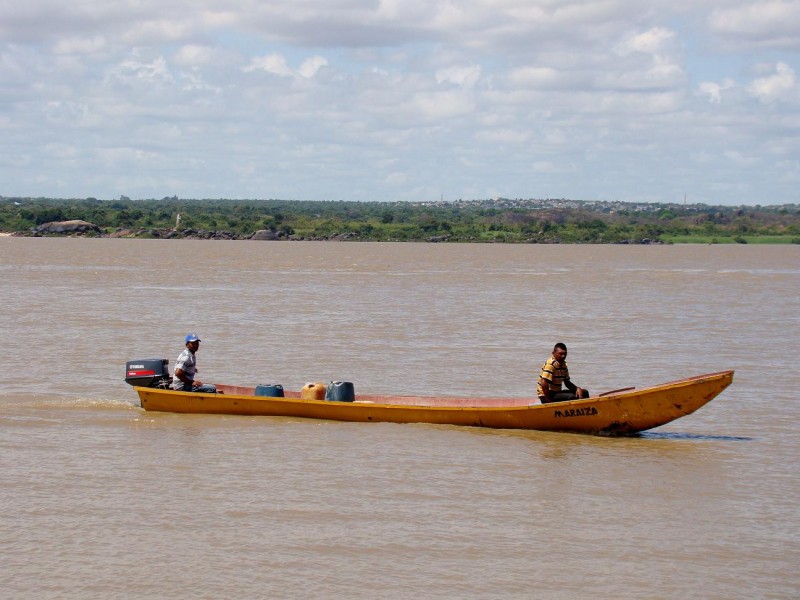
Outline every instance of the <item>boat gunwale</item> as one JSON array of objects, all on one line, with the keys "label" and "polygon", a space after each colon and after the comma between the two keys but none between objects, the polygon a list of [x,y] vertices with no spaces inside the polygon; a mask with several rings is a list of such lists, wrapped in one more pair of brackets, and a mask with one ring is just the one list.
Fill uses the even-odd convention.
[{"label": "boat gunwale", "polygon": [[[331,401],[323,399],[305,398],[294,396],[279,397],[229,393],[221,394],[182,391],[134,386],[136,392],[154,392],[190,398],[219,398],[221,401],[243,399],[247,401],[328,406],[332,405],[351,410],[368,408],[394,408],[402,410],[436,410],[492,412],[503,411],[524,411],[557,407],[578,408],[584,405],[593,405],[611,403],[630,395],[639,397],[669,389],[691,386],[699,380],[722,379],[733,376],[735,370],[727,370],[695,376],[638,389],[625,389],[620,392],[586,398],[543,404],[539,402],[531,403],[525,398],[503,397],[426,396],[410,395],[393,396],[376,394],[367,394],[356,396],[356,400],[352,402]],[[469,404],[435,404],[436,401],[443,402],[498,402],[519,401],[519,404],[501,404],[491,405]],[[392,403],[378,402],[374,400],[391,398],[407,400],[430,400],[429,404],[409,403]]]}]

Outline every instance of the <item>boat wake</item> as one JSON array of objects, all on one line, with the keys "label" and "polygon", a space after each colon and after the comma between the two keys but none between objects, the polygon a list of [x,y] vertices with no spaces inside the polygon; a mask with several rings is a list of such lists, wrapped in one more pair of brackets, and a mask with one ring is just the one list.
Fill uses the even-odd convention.
[{"label": "boat wake", "polygon": [[709,435],[707,434],[696,434],[677,432],[668,432],[646,431],[635,434],[635,437],[654,439],[698,440],[729,441],[752,441],[754,438],[743,436]]}]

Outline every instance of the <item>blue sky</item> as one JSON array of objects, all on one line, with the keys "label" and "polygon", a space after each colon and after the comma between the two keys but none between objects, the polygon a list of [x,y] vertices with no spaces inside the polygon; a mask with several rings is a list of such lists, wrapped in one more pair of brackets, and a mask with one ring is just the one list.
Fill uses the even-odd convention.
[{"label": "blue sky", "polygon": [[800,203],[800,1],[616,0],[580,1],[522,0],[274,0],[270,2],[226,0],[120,0],[116,2],[31,0],[0,7],[0,196],[102,197],[261,198],[376,201],[481,199],[493,197],[678,202],[737,205]]}]

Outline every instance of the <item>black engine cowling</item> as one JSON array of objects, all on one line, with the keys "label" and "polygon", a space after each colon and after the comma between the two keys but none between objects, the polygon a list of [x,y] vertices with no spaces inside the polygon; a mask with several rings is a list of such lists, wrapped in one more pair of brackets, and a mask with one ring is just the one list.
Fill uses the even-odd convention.
[{"label": "black engine cowling", "polygon": [[157,359],[144,359],[128,361],[126,364],[126,371],[125,382],[132,386],[159,388],[168,388],[172,381],[172,377],[169,374],[169,363],[168,359],[161,358]]}]

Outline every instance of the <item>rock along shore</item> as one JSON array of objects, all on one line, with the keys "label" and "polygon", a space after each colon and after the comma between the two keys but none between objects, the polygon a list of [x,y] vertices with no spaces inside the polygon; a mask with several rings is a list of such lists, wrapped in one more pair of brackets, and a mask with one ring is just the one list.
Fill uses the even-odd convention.
[{"label": "rock along shore", "polygon": [[191,228],[178,229],[172,228],[140,228],[130,229],[118,228],[111,232],[104,231],[95,224],[80,220],[65,221],[44,223],[29,231],[9,233],[5,235],[19,237],[73,237],[118,238],[172,239],[233,240],[279,241],[284,240],[342,241],[356,237],[355,233],[338,234],[330,237],[308,238],[287,235],[269,230],[259,230],[251,234],[238,234],[234,232],[223,230],[207,230]]},{"label": "rock along shore", "polygon": [[[278,241],[341,241],[354,240],[369,241],[359,237],[354,231],[329,236],[311,237],[294,236],[267,230],[259,230],[251,234],[238,234],[234,232],[222,230],[214,231],[190,228],[179,229],[171,228],[141,228],[129,229],[119,228],[109,232],[91,223],[79,220],[44,223],[29,231],[9,233],[3,235],[18,237],[75,237],[108,238],[167,239],[235,240]],[[610,242],[614,244],[664,244],[660,240],[644,238]],[[451,236],[433,236],[421,241],[432,243],[447,242]],[[561,240],[553,239],[545,241],[528,241],[524,243],[559,244]]]}]

